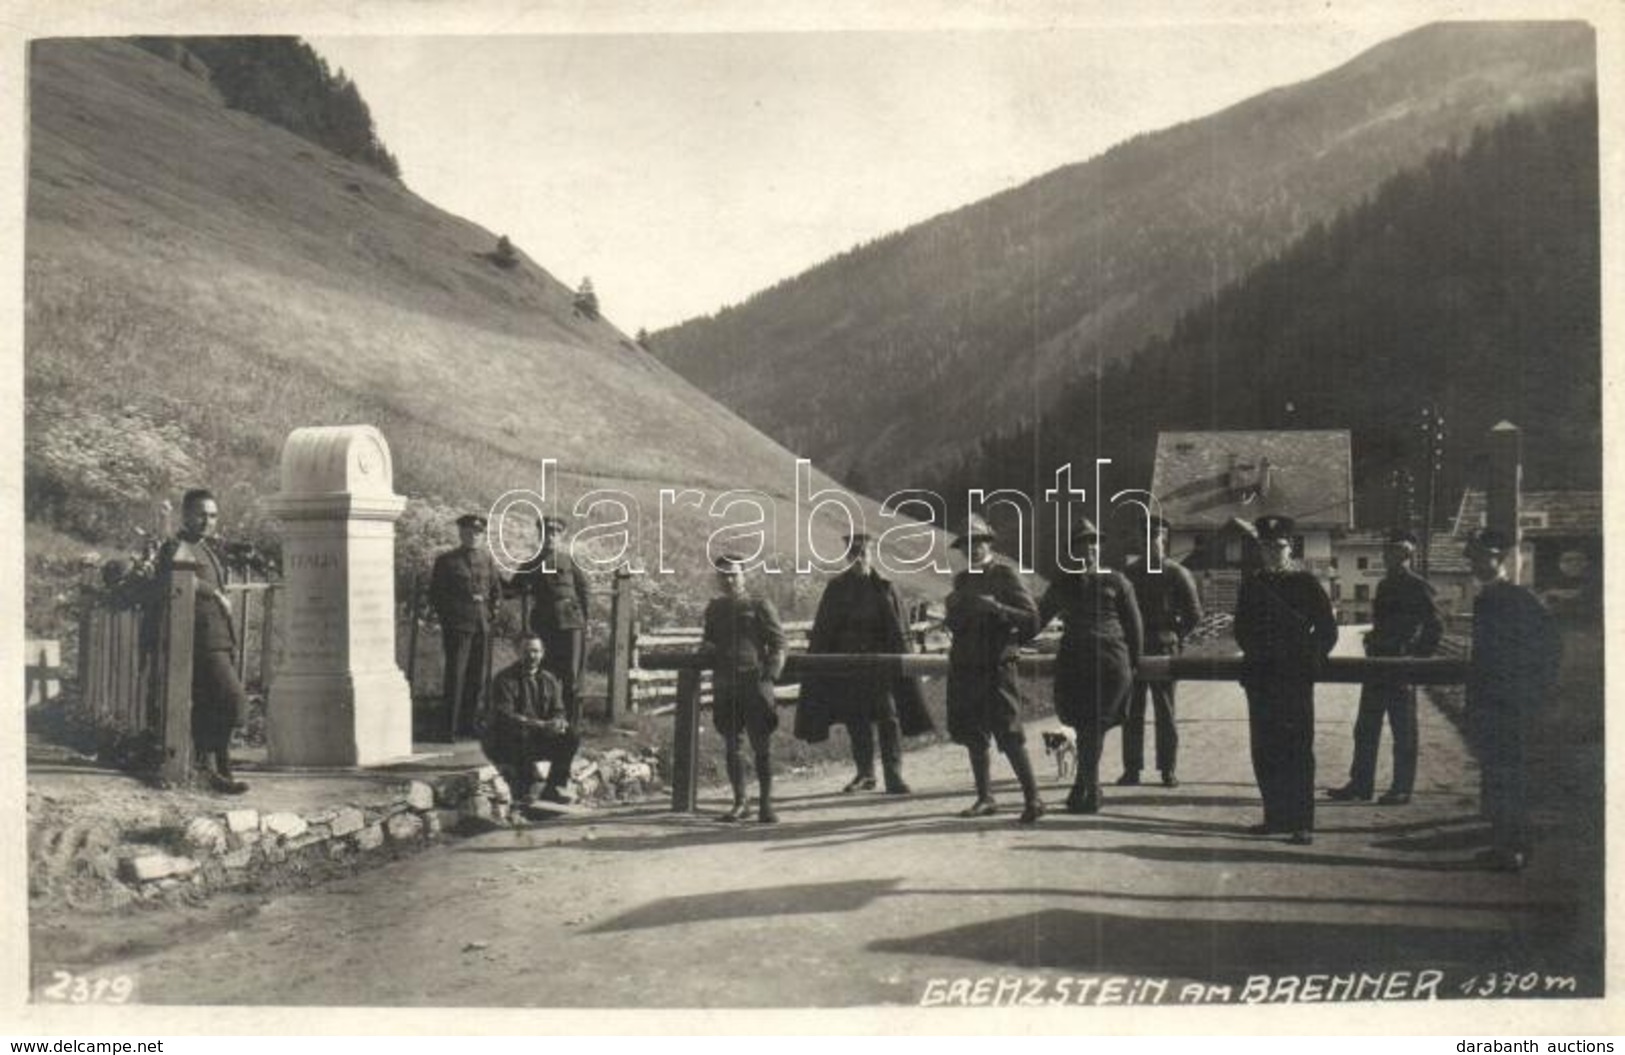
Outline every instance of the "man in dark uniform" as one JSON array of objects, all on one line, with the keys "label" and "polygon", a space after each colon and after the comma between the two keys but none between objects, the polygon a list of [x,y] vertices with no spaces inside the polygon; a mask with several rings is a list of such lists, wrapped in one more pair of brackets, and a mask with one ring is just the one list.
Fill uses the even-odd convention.
[{"label": "man in dark uniform", "polygon": [[[1144,655],[1178,655],[1185,638],[1202,619],[1202,608],[1195,580],[1188,570],[1168,556],[1169,523],[1155,515],[1148,517],[1149,552],[1145,560],[1132,560],[1123,572],[1133,588],[1144,627]],[[1147,682],[1136,679],[1125,719],[1122,741],[1124,771],[1117,784],[1137,786],[1144,763],[1144,731],[1147,696],[1152,700],[1155,718],[1155,757],[1164,787],[1177,787],[1177,737],[1174,681]]]},{"label": "man in dark uniform", "polygon": [[515,577],[516,586],[530,597],[530,630],[542,638],[546,649],[548,669],[560,680],[571,722],[579,722],[581,715],[580,689],[585,660],[589,586],[587,578],[574,561],[564,541],[566,522],[558,516],[546,516],[539,525],[543,538],[542,549],[536,557],[521,567]]},{"label": "man in dark uniform", "polygon": [[[844,793],[875,789],[875,730],[877,726],[885,792],[904,795],[911,791],[901,775],[901,712],[911,716],[910,735],[930,730],[917,678],[856,674],[803,678],[800,707],[823,710],[829,721],[846,725],[856,767],[856,776],[842,789]],[[826,585],[809,637],[809,653],[906,653],[912,650],[902,602],[893,584],[874,569],[871,536],[858,532],[848,538],[850,566]]]},{"label": "man in dark uniform", "polygon": [[[1354,732],[1355,748],[1347,785],[1326,792],[1332,800],[1371,800],[1383,722],[1386,715],[1393,737],[1393,771],[1390,789],[1379,799],[1382,805],[1408,805],[1413,792],[1419,752],[1415,686],[1399,681],[1367,682],[1362,688]],[[1417,544],[1416,536],[1405,529],[1390,531],[1383,553],[1386,575],[1377,585],[1373,608],[1373,627],[1363,640],[1368,657],[1431,657],[1438,647],[1443,628],[1432,586],[1410,567]]]},{"label": "man in dark uniform", "polygon": [[771,800],[772,778],[769,738],[778,724],[773,685],[782,672],[786,656],[786,642],[776,610],[769,600],[750,596],[745,589],[742,559],[725,555],[714,562],[722,595],[710,601],[703,617],[702,649],[713,656],[713,721],[724,740],[726,768],[733,795],[733,806],[719,818],[732,823],[743,819],[748,811],[740,737],[749,736],[759,785],[758,820],[766,824],[779,821]]},{"label": "man in dark uniform", "polygon": [[477,736],[482,692],[488,652],[487,635],[500,603],[501,581],[495,562],[483,544],[487,523],[485,516],[469,513],[456,520],[461,545],[438,556],[433,567],[429,599],[441,625],[444,654],[443,702],[444,716],[441,731],[444,741]]},{"label": "man in dark uniform", "polygon": [[952,544],[965,552],[970,566],[955,577],[953,590],[947,599],[945,624],[952,634],[947,689],[948,726],[951,739],[968,749],[977,798],[960,816],[979,818],[998,811],[991,793],[989,739],[993,740],[1005,755],[1021,786],[1025,805],[1018,822],[1032,825],[1045,813],[1025,744],[1021,693],[1015,669],[1021,643],[1032,639],[1040,629],[1038,606],[1014,569],[993,559],[994,534],[983,519],[973,516],[967,533]]},{"label": "man in dark uniform", "polygon": [[161,547],[157,561],[158,583],[167,583],[184,544],[196,566],[193,636],[191,733],[199,775],[208,789],[227,794],[240,794],[248,790],[247,784],[233,777],[229,751],[231,734],[246,707],[246,696],[233,663],[236,635],[232,611],[222,589],[226,581],[226,570],[217,546],[219,510],[213,493],[205,489],[188,490],[182,499],[182,529]]},{"label": "man in dark uniform", "polygon": [[1264,822],[1250,829],[1254,834],[1289,834],[1290,843],[1311,844],[1314,821],[1314,680],[1339,633],[1329,599],[1313,575],[1291,567],[1291,538],[1295,523],[1284,516],[1263,516],[1254,522],[1262,567],[1242,580],[1238,592],[1233,634],[1243,653],[1243,686],[1248,702],[1252,763],[1263,801]]},{"label": "man in dark uniform", "polygon": [[568,801],[563,791],[569,780],[572,761],[580,744],[577,729],[566,714],[562,690],[556,678],[544,668],[545,645],[539,637],[530,633],[521,640],[520,658],[495,676],[492,687],[491,715],[481,736],[482,749],[492,763],[511,767],[515,773],[513,789],[516,802],[526,802],[534,781],[535,762],[548,761],[548,776],[538,797],[555,803]]},{"label": "man in dark uniform", "polygon": [[1531,849],[1527,819],[1527,752],[1535,714],[1555,684],[1562,647],[1551,616],[1533,592],[1508,580],[1504,561],[1513,544],[1503,532],[1484,529],[1471,536],[1465,552],[1480,589],[1474,603],[1472,652],[1466,687],[1466,715],[1469,734],[1481,766],[1481,807],[1491,826],[1491,846],[1479,856],[1491,868],[1516,872],[1527,865]]}]

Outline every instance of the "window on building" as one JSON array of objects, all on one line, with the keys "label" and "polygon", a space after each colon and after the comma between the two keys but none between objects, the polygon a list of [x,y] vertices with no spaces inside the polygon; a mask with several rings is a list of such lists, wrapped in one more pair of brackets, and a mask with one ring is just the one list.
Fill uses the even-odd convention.
[{"label": "window on building", "polygon": [[1331,583],[1331,591],[1330,596],[1332,601],[1336,602],[1342,599],[1341,583],[1335,581]]},{"label": "window on building", "polygon": [[1358,601],[1365,601],[1369,600],[1370,588],[1368,584],[1357,584],[1355,587],[1355,599]]},{"label": "window on building", "polygon": [[1330,561],[1330,568],[1335,571],[1339,569],[1339,557],[1333,556]]},{"label": "window on building", "polygon": [[1357,569],[1361,571],[1369,570],[1369,557],[1357,557]]}]

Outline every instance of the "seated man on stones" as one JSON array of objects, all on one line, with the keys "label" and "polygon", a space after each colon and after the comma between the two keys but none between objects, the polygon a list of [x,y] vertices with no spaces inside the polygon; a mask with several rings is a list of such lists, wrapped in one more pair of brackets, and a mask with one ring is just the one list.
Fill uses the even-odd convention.
[{"label": "seated man on stones", "polygon": [[493,765],[512,768],[514,775],[513,791],[516,802],[527,802],[535,776],[535,762],[548,761],[548,777],[537,798],[554,802],[568,802],[564,789],[569,780],[572,760],[579,746],[578,732],[567,714],[565,696],[557,678],[542,667],[546,649],[540,636],[528,633],[521,638],[520,659],[494,676],[489,720],[481,733],[481,746]]}]

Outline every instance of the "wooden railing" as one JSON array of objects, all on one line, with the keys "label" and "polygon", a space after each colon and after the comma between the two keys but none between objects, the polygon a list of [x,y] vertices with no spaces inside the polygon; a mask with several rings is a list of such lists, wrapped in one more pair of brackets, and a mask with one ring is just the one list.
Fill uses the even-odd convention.
[{"label": "wooden railing", "polygon": [[[694,650],[647,656],[643,662],[649,667],[680,672],[673,749],[672,810],[691,813],[696,807],[700,674],[715,665],[712,656]],[[1321,682],[1353,683],[1403,681],[1413,684],[1452,684],[1464,681],[1468,662],[1460,656],[1437,658],[1382,658],[1334,657],[1325,662],[1316,679]],[[781,680],[792,680],[808,674],[947,675],[950,658],[944,654],[799,654],[788,656]],[[1238,681],[1244,670],[1240,655],[1227,656],[1146,656],[1141,659],[1135,673],[1141,680]],[[1057,657],[1052,654],[1027,654],[1017,660],[1019,674],[1033,676],[1053,673]]]}]

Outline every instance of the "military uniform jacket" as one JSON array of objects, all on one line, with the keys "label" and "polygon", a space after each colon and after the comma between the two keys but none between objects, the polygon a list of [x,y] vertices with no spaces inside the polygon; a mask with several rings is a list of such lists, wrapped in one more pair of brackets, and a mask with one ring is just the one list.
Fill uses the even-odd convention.
[{"label": "military uniform jacket", "polygon": [[1037,604],[1015,570],[1003,563],[992,563],[979,572],[966,570],[955,576],[953,591],[948,600],[945,624],[952,634],[949,666],[954,669],[995,668],[1018,657],[1021,644],[1033,638],[1041,628]]},{"label": "military uniform jacket", "polygon": [[771,680],[782,667],[786,646],[785,637],[775,607],[768,601],[759,597],[716,597],[708,603],[703,620],[703,643],[715,659],[714,677],[719,681],[745,680],[751,678]]},{"label": "military uniform jacket", "polygon": [[160,550],[157,561],[158,581],[162,585],[171,573],[179,546],[185,542],[196,560],[196,598],[194,606],[193,648],[196,652],[233,650],[236,642],[233,614],[222,590],[226,577],[224,564],[213,542],[203,538],[189,538],[182,535],[166,541]]},{"label": "military uniform jacket", "polygon": [[1551,615],[1530,590],[1501,579],[1482,586],[1474,603],[1472,656],[1466,686],[1467,704],[1471,707],[1502,701],[1521,707],[1535,706],[1555,683],[1562,648]]},{"label": "military uniform jacket", "polygon": [[1039,624],[1045,625],[1058,614],[1063,622],[1063,633],[1055,664],[1055,709],[1058,717],[1069,726],[1102,724],[1105,729],[1119,724],[1132,684],[1134,668],[1141,654],[1144,634],[1134,588],[1123,574],[1109,569],[1082,573],[1058,573],[1039,604]]},{"label": "military uniform jacket", "polygon": [[1409,568],[1401,568],[1379,580],[1373,604],[1373,628],[1365,641],[1366,653],[1371,656],[1406,656],[1425,657],[1433,655],[1437,649],[1443,630],[1433,586]]},{"label": "military uniform jacket", "polygon": [[1123,573],[1133,588],[1141,618],[1148,651],[1172,652],[1202,619],[1202,608],[1195,579],[1187,569],[1173,559],[1163,558],[1158,572],[1152,573],[1143,559],[1130,564]]},{"label": "military uniform jacket", "polygon": [[520,568],[516,577],[525,589],[532,593],[534,603],[530,614],[532,629],[538,632],[561,630],[578,630],[586,628],[589,599],[589,582],[569,553],[549,549]]},{"label": "military uniform jacket", "polygon": [[540,667],[534,674],[527,673],[521,660],[506,667],[495,676],[492,686],[491,731],[498,736],[515,737],[528,730],[515,718],[524,718],[543,721],[567,717],[561,686],[554,675]]},{"label": "military uniform jacket", "polygon": [[441,554],[435,561],[430,584],[429,601],[445,630],[471,632],[484,630],[500,601],[501,579],[494,561],[489,552],[480,546],[471,550],[460,547]]},{"label": "military uniform jacket", "polygon": [[1298,569],[1281,572],[1256,572],[1243,578],[1238,594],[1233,634],[1244,655],[1245,678],[1313,679],[1337,641],[1338,629],[1328,597],[1313,575]]}]

